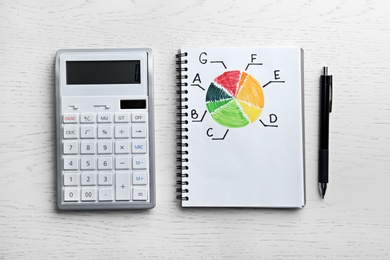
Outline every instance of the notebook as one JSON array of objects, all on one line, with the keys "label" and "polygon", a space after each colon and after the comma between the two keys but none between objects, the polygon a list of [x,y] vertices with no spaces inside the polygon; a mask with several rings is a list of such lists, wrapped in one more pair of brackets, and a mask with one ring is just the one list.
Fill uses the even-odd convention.
[{"label": "notebook", "polygon": [[177,56],[178,71],[179,103],[179,140],[178,144],[179,178],[177,191],[183,207],[231,207],[302,208],[305,203],[304,127],[303,80],[303,50],[298,47],[219,48],[196,48],[182,48]]}]

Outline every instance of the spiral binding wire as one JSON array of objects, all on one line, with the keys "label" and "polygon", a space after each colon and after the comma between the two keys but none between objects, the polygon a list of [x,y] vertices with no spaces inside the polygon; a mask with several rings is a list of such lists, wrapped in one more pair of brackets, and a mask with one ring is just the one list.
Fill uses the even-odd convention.
[{"label": "spiral binding wire", "polygon": [[189,183],[187,179],[189,177],[188,170],[188,155],[189,153],[186,147],[188,147],[187,139],[188,141],[188,135],[186,134],[188,131],[187,125],[188,123],[187,116],[188,118],[188,105],[184,104],[188,101],[187,93],[188,95],[188,91],[186,88],[188,87],[188,83],[184,81],[189,77],[184,73],[189,70],[185,65],[189,62],[186,58],[188,55],[188,53],[184,52],[176,55],[176,62],[177,66],[176,70],[179,74],[176,76],[177,82],[177,88],[178,88],[176,92],[178,96],[177,101],[178,103],[177,108],[178,112],[176,114],[178,118],[177,123],[178,124],[177,131],[178,132],[177,137],[178,142],[177,145],[178,148],[177,153],[177,160],[178,164],[177,169],[178,170],[177,175],[178,180],[176,184],[180,186],[175,191],[180,194],[176,198],[183,201],[188,201],[189,199],[188,192],[189,194],[189,189],[184,186],[188,186]]}]

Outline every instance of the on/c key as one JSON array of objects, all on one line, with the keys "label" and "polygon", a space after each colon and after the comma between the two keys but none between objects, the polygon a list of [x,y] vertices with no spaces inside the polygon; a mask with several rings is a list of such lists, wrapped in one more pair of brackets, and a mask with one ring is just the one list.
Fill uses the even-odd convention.
[{"label": "on/c key", "polygon": [[66,124],[70,123],[75,124],[73,123],[78,123],[78,115],[76,114],[63,114],[63,123]]}]

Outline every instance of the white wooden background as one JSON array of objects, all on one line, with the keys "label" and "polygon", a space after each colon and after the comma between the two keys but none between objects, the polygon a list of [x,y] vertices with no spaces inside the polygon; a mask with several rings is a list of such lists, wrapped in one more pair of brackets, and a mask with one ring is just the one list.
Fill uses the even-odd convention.
[{"label": "white wooden background", "polygon": [[[390,259],[390,27],[390,2],[365,0],[335,1],[306,0],[302,1],[281,0],[246,1],[242,0],[208,1],[153,0],[67,1],[22,1],[0,0],[0,259],[144,259],[305,259]],[[175,199],[175,54],[181,46],[260,46],[264,45],[300,45],[305,51],[306,180],[307,204],[303,210],[240,209],[181,209]],[[60,48],[110,48],[149,47],[154,50],[156,122],[157,205],[152,211],[86,212],[60,212],[56,210],[55,180],[54,59],[56,50]],[[331,116],[330,145],[330,184],[325,200],[320,199],[317,186],[317,173],[319,77],[325,64],[334,78],[334,104]]]}]

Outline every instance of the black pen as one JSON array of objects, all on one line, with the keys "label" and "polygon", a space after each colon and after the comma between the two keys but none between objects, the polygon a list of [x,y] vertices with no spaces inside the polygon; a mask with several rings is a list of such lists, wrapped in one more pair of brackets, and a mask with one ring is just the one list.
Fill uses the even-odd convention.
[{"label": "black pen", "polygon": [[328,74],[328,67],[324,67],[323,74],[320,79],[320,126],[319,165],[319,178],[318,178],[321,197],[324,198],[326,192],[328,180],[329,150],[329,115],[332,110],[332,76]]}]

